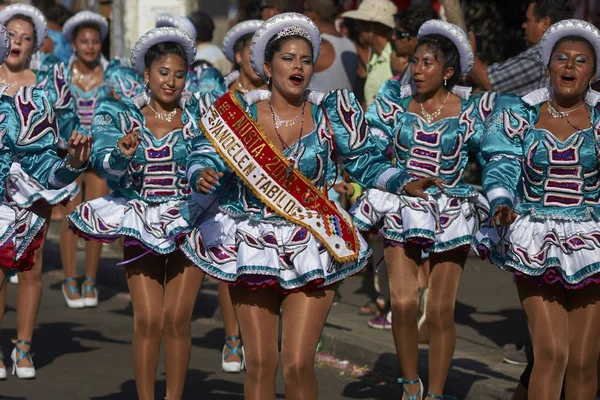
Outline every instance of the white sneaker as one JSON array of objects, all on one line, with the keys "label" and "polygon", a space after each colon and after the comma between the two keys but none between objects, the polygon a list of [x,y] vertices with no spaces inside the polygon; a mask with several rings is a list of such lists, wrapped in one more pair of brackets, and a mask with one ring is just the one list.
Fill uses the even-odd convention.
[{"label": "white sneaker", "polygon": [[[31,379],[35,378],[36,374],[35,368],[33,367],[33,363],[30,356],[30,352],[25,352],[19,349],[15,346],[11,354],[11,359],[13,363],[12,375],[16,375],[19,379]],[[29,358],[30,362],[32,363],[32,367],[18,367],[18,362],[25,357]],[[17,340],[17,344],[23,344],[31,346],[32,343],[21,340]],[[21,355],[17,359],[17,353],[18,351]]]},{"label": "white sneaker", "polygon": [[10,276],[9,281],[12,284],[16,284],[14,285],[18,284],[18,275],[16,274]]}]

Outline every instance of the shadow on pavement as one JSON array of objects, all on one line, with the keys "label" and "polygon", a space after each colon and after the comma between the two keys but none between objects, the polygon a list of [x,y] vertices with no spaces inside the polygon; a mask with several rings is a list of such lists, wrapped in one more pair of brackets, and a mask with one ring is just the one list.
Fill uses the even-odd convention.
[{"label": "shadow on pavement", "polygon": [[[211,375],[196,369],[189,369],[187,375],[184,391],[183,400],[190,399],[216,400],[237,399],[243,399],[243,384],[219,379],[212,380],[208,378]],[[91,397],[90,400],[133,400],[137,399],[135,381],[129,379],[120,386],[122,392],[95,397]],[[155,390],[155,398],[163,399],[166,395],[166,381],[163,379],[156,381]],[[283,396],[277,396],[277,398],[283,398]]]},{"label": "shadow on pavement", "polygon": [[[488,338],[500,347],[508,343],[514,342],[521,343],[526,341],[528,329],[526,323],[524,314],[521,309],[504,309],[492,312],[478,312],[476,308],[457,301],[455,311],[455,323],[468,326],[476,330],[480,335]],[[489,317],[494,320],[490,322],[480,322],[473,318],[473,314]]]},{"label": "shadow on pavement", "polygon": [[[99,332],[95,330],[84,329],[86,325],[71,323],[46,323],[38,325],[34,333],[33,346],[34,361],[36,369],[40,369],[49,364],[62,355],[74,353],[84,353],[97,350],[100,346],[85,346],[80,343],[79,339],[116,344],[130,345],[130,341],[121,341],[108,338]],[[11,343],[10,338],[16,338],[16,329],[3,329],[2,343],[2,348],[5,349],[5,354],[10,354],[14,345]],[[7,360],[7,367],[12,366],[12,363],[9,357],[5,357]],[[39,348],[39,352],[35,350]]]}]

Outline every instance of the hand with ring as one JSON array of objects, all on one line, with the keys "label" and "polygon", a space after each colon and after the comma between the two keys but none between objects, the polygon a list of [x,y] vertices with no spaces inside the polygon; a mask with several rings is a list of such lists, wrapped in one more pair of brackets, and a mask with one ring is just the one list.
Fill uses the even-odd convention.
[{"label": "hand with ring", "polygon": [[213,193],[214,189],[220,186],[219,179],[223,176],[223,172],[216,172],[212,169],[206,166],[200,173],[200,175],[196,182],[196,187],[199,192],[206,194]]}]

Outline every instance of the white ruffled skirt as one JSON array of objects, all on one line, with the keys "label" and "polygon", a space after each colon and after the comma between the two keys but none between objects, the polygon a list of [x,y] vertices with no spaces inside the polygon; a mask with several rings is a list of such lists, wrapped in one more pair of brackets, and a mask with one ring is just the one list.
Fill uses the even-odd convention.
[{"label": "white ruffled skirt", "polygon": [[340,264],[334,259],[323,245],[307,229],[286,221],[261,221],[250,219],[245,216],[235,217],[219,212],[193,229],[185,238],[181,246],[183,253],[196,265],[208,274],[220,280],[232,283],[244,282],[254,288],[273,287],[283,292],[316,289],[326,287],[360,271],[366,264],[370,251],[364,239],[359,234],[360,246],[358,261]]},{"label": "white ruffled skirt", "polygon": [[474,234],[489,216],[489,202],[480,194],[469,197],[450,197],[443,193],[429,195],[429,200],[385,192],[375,189],[368,189],[357,202],[351,211],[356,225],[362,232],[375,231],[390,241],[400,243],[415,243],[431,252],[442,252],[470,245]]},{"label": "white ruffled skirt", "polygon": [[80,189],[76,182],[74,182],[67,186],[61,189],[53,190],[46,189],[34,179],[25,173],[18,162],[14,162],[11,166],[10,173],[7,179],[6,184],[7,194],[12,202],[23,208],[30,208],[37,202],[43,202],[44,204],[52,206],[60,203],[65,204],[71,200],[79,193]]},{"label": "white ruffled skirt", "polygon": [[542,284],[559,282],[569,289],[576,289],[591,283],[600,283],[600,223],[594,220],[584,221],[572,221],[557,219],[537,219],[528,214],[520,214],[511,226],[498,229],[485,225],[476,235],[472,249],[482,258],[489,258],[491,262],[503,269],[515,272],[519,275],[538,278]]},{"label": "white ruffled skirt", "polygon": [[13,204],[4,203],[0,205],[0,267],[6,268],[11,272],[26,271],[32,268],[34,264],[34,251],[39,248],[43,240],[44,226],[44,219],[30,211],[20,208]]},{"label": "white ruffled skirt", "polygon": [[111,242],[122,236],[127,237],[125,245],[139,245],[156,253],[162,255],[171,253],[178,248],[177,239],[189,227],[181,215],[178,206],[182,200],[173,200],[162,203],[152,203],[141,200],[109,195],[80,204],[67,218],[72,228],[78,235],[90,240],[104,242]]}]

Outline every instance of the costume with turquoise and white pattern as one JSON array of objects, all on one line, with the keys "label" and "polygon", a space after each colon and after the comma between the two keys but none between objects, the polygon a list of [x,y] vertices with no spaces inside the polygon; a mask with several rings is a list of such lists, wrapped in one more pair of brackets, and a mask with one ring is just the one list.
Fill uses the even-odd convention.
[{"label": "costume with turquoise and white pattern", "polygon": [[381,152],[388,155],[415,177],[438,177],[446,182],[443,194],[437,187],[427,188],[428,200],[402,195],[386,193],[376,189],[368,189],[357,202],[352,210],[357,227],[363,231],[376,231],[389,241],[401,243],[415,243],[434,252],[442,252],[470,245],[473,236],[490,212],[486,199],[471,186],[462,182],[469,152],[478,153],[483,122],[492,109],[494,94],[490,92],[471,97],[468,89],[456,86],[453,91],[461,98],[461,112],[455,117],[447,117],[429,124],[420,116],[407,110],[416,92],[415,88],[409,85],[401,86],[397,80],[390,80],[383,85],[366,115],[367,120]]},{"label": "costume with turquoise and white pattern", "polygon": [[600,162],[600,113],[597,107],[600,97],[600,92],[589,91],[586,96],[586,102],[591,111],[591,127],[574,133],[565,140],[559,140],[551,131],[534,126],[540,117],[540,107],[550,99],[548,89],[540,89],[520,98],[513,95],[498,95],[494,111],[487,122],[482,144],[482,153],[487,162],[483,172],[483,185],[492,209],[505,204],[512,207],[518,215],[513,224],[499,229],[489,226],[483,227],[475,239],[474,250],[500,267],[523,275],[538,277],[544,282],[560,282],[569,289],[581,287],[592,282],[600,283]]}]

